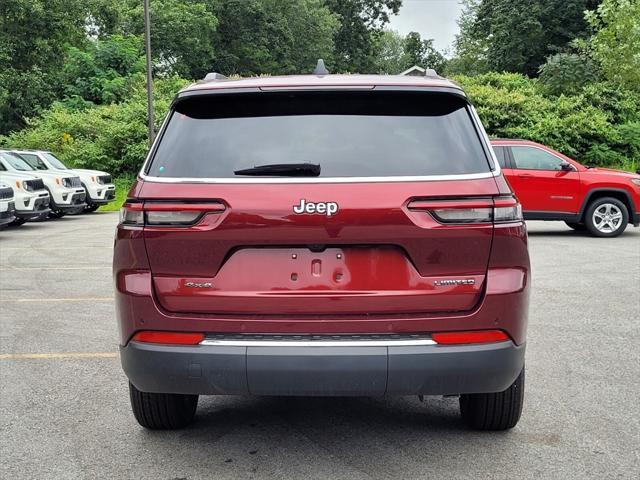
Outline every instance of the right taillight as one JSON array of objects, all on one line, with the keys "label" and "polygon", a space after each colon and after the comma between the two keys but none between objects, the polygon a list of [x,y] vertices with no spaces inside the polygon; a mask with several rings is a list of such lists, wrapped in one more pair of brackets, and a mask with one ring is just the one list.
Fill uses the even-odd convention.
[{"label": "right taillight", "polygon": [[506,196],[504,197],[488,198],[416,200],[412,201],[408,204],[409,211],[421,211],[428,212],[437,222],[445,224],[475,224],[519,222],[523,220],[521,206],[514,197]]},{"label": "right taillight", "polygon": [[494,211],[493,215],[494,219],[494,223],[510,223],[523,221],[522,207],[514,197],[510,196],[506,196],[502,197],[498,197],[494,199]]},{"label": "right taillight", "polygon": [[182,203],[178,202],[153,202],[139,203],[127,202],[122,208],[120,214],[120,222],[122,225],[141,226],[186,226],[193,225],[199,221],[205,213],[220,213],[224,211],[226,207],[223,203],[215,202]]}]

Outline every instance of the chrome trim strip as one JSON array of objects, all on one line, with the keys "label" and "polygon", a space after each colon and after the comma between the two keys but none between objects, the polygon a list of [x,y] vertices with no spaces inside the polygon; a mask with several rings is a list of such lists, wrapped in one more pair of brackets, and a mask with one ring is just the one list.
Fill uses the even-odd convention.
[{"label": "chrome trim strip", "polygon": [[222,339],[205,339],[198,344],[204,346],[221,346],[262,347],[365,347],[369,347],[380,346],[384,347],[403,346],[414,346],[437,345],[437,342],[431,339],[414,339],[392,340],[319,340],[312,341],[304,340],[244,340],[232,339],[228,340]]},{"label": "chrome trim strip", "polygon": [[482,140],[484,141],[486,149],[490,154],[493,165],[493,172],[495,177],[500,176],[501,168],[494,151],[489,137],[484,127],[476,110],[474,105],[470,105],[470,109],[477,128],[480,130]]},{"label": "chrome trim strip", "polygon": [[303,184],[330,183],[355,183],[410,182],[470,180],[488,178],[492,178],[499,175],[499,171],[494,171],[470,174],[415,176],[362,177],[285,177],[235,178],[200,178],[178,177],[164,177],[150,176],[145,174],[141,171],[138,176],[145,181],[161,183],[196,183],[219,184]]}]

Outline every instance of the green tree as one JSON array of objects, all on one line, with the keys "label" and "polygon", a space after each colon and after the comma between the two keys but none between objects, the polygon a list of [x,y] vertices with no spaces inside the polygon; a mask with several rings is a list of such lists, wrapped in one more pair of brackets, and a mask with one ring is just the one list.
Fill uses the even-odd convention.
[{"label": "green tree", "polygon": [[419,32],[410,32],[405,39],[405,52],[411,65],[417,65],[426,68],[431,68],[439,72],[443,72],[446,62],[444,56],[433,47],[433,39],[422,40]]},{"label": "green tree", "polygon": [[478,2],[471,0],[466,3],[461,25],[461,33],[456,42],[457,51],[464,56],[467,65],[485,66],[492,70],[517,72],[533,76],[537,75],[539,68],[548,56],[561,52],[575,39],[587,36],[588,28],[583,12],[592,5],[597,4],[599,0],[482,0]]},{"label": "green tree", "polygon": [[593,57],[600,65],[606,77],[631,89],[640,90],[640,0],[604,0],[596,10],[587,12],[586,19],[595,32],[588,44]]},{"label": "green tree", "polygon": [[[200,78],[209,71],[217,53],[215,48],[214,37],[218,24],[211,2],[200,0],[150,0],[151,44],[156,70],[162,70],[188,78]],[[144,32],[143,2],[139,0],[124,0],[122,19],[119,29],[121,33],[142,36]]]},{"label": "green tree", "polygon": [[546,63],[540,67],[540,73],[539,77],[540,81],[547,89],[551,93],[557,95],[563,93],[575,93],[579,91],[586,85],[593,82],[597,79],[596,73],[596,68],[591,60],[583,54],[573,53],[559,53],[549,57]]},{"label": "green tree", "polygon": [[339,72],[370,73],[376,70],[376,48],[378,38],[382,33],[384,26],[388,23],[390,14],[397,14],[402,4],[402,0],[323,0],[327,7],[338,17],[340,24],[334,36],[334,51],[335,63],[332,70]]},{"label": "green tree", "polygon": [[259,74],[286,74],[308,72],[312,69],[318,58],[324,58],[330,66],[332,60],[333,36],[339,25],[336,17],[318,0],[224,0],[216,4],[215,13],[220,22],[215,38],[218,54],[211,66],[213,70],[226,74],[254,75]]},{"label": "green tree", "polygon": [[459,29],[459,33],[455,35],[454,48],[454,57],[447,62],[447,74],[456,74],[463,73],[469,75],[474,75],[488,72],[489,68],[487,60],[488,37],[475,34],[474,26],[477,18],[477,13],[481,0],[461,0],[462,10],[457,22]]},{"label": "green tree", "polygon": [[62,71],[65,94],[70,97],[79,97],[86,101],[98,104],[115,102],[123,100],[131,90],[135,82],[141,79],[145,71],[145,67],[142,38],[133,36],[112,35],[102,39],[92,40],[87,48],[83,50],[71,46],[67,54],[67,60]]},{"label": "green tree", "polygon": [[63,66],[65,55],[65,44],[81,46],[86,40],[84,27],[87,10],[86,6],[82,0],[1,0],[0,5],[0,134],[26,125],[26,118],[49,106],[60,93],[62,87],[59,73]]},{"label": "green tree", "polygon": [[405,39],[397,31],[385,30],[379,35],[375,48],[377,52],[376,67],[375,72],[382,74],[398,74],[411,66],[411,61],[405,53]]}]

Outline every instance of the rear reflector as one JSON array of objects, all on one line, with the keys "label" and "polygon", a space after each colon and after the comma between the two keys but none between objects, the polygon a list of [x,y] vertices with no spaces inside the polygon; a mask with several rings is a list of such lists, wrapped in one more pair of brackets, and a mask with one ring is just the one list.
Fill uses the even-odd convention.
[{"label": "rear reflector", "polygon": [[137,333],[133,336],[132,341],[147,343],[181,345],[196,345],[205,339],[205,335],[201,333],[168,332],[154,331],[142,331]]},{"label": "rear reflector", "polygon": [[489,343],[510,340],[510,337],[504,332],[500,330],[485,330],[483,331],[468,331],[450,332],[432,333],[432,339],[438,344],[445,345],[466,344]]}]

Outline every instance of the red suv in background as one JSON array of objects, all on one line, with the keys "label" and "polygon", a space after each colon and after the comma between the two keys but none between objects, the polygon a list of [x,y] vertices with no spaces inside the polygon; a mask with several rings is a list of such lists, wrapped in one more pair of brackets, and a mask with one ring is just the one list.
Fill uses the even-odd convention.
[{"label": "red suv in background", "polygon": [[460,395],[461,416],[474,428],[499,430],[514,427],[520,416],[523,400],[525,339],[530,279],[526,229],[519,206],[498,168],[488,139],[473,108],[459,86],[438,77],[319,75],[223,80],[218,75],[180,91],[123,208],[116,236],[113,267],[122,366],[129,379],[132,410],[140,425],[154,429],[179,428],[193,420],[199,395]]},{"label": "red suv in background", "polygon": [[640,223],[640,175],[618,170],[586,167],[572,159],[548,147],[531,141],[521,140],[496,139],[491,141],[495,153],[505,175],[522,206],[525,220],[563,220],[572,228],[578,230],[587,230],[593,235],[603,237],[614,237],[620,235],[630,223],[637,227]]}]

